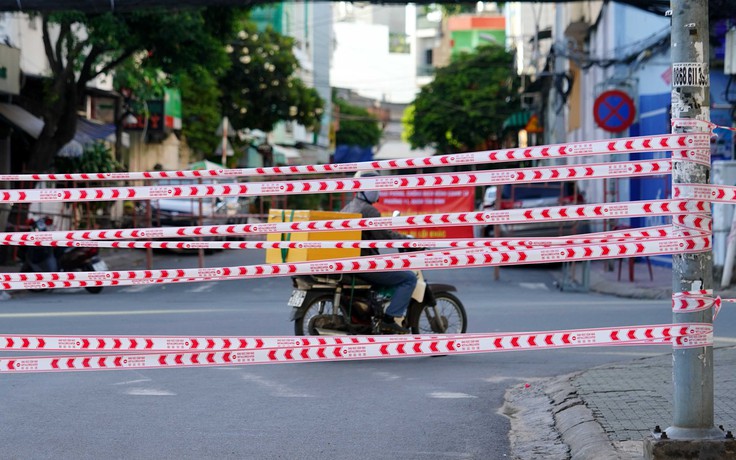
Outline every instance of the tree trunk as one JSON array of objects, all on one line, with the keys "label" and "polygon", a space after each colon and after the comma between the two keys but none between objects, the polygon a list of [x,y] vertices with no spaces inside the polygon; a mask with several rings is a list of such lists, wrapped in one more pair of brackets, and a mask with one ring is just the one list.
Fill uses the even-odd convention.
[{"label": "tree trunk", "polygon": [[27,163],[25,168],[27,172],[48,172],[53,170],[55,154],[67,143],[72,140],[76,132],[77,114],[77,86],[73,77],[66,79],[58,75],[48,90],[45,99],[47,101],[45,109],[42,115],[45,125],[39,137],[31,146]]}]

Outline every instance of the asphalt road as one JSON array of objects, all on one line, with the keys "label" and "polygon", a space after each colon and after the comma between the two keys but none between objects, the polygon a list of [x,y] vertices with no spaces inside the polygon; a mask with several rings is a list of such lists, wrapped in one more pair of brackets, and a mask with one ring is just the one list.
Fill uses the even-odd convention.
[{"label": "asphalt road", "polygon": [[[1,457],[25,459],[236,458],[282,459],[301,458],[342,459],[501,459],[510,456],[508,419],[500,413],[506,389],[516,384],[584,369],[601,364],[668,352],[666,348],[620,347],[514,352],[427,358],[165,370],[132,370],[6,375],[0,379]],[[39,294],[21,293],[0,304],[1,333],[83,335],[290,335],[293,329],[285,303],[292,289],[288,277],[253,280],[107,288],[97,296],[81,290],[58,290]],[[494,281],[492,268],[435,271],[427,273],[428,280],[455,284],[468,312],[469,332],[529,331],[665,323],[672,320],[668,301],[639,301],[589,294],[559,292],[554,286],[550,267],[501,269],[501,281]],[[263,262],[262,251],[221,252],[207,257],[207,266],[229,266]],[[155,255],[156,267],[196,267],[196,256]]]}]

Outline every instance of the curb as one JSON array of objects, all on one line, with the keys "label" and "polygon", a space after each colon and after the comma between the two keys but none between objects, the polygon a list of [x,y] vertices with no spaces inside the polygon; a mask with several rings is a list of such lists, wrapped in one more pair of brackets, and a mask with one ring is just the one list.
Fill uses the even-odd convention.
[{"label": "curb", "polygon": [[578,376],[586,371],[544,379],[535,380],[508,388],[504,398],[504,406],[498,411],[509,418],[511,425],[509,436],[512,458],[519,460],[535,460],[539,458],[553,458],[577,460],[620,460],[626,457],[616,449],[601,426],[596,420],[593,413],[579,396],[572,382]]},{"label": "curb", "polygon": [[581,460],[594,458],[598,460],[619,460],[623,458],[620,452],[616,450],[601,426],[596,420],[593,413],[579,396],[576,389],[570,382],[581,373],[576,373],[557,378],[543,388],[550,399],[551,409],[555,422],[555,428],[564,442],[570,447],[570,460]]}]

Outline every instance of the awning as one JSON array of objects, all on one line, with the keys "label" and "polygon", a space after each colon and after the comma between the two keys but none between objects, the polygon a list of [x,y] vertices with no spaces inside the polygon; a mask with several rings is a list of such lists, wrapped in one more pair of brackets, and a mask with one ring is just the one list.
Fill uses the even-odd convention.
[{"label": "awning", "polygon": [[515,130],[519,130],[525,128],[533,112],[527,111],[521,111],[514,113],[510,116],[503,122],[502,129],[505,130],[510,129]]},{"label": "awning", "polygon": [[116,130],[115,125],[102,123],[82,118],[78,118],[77,123],[77,127],[74,139],[84,145],[97,140],[104,140],[114,142],[114,137]]},{"label": "awning", "polygon": [[[59,149],[55,156],[77,158],[83,155],[85,146],[99,140],[115,143],[116,127],[112,124],[106,124],[82,118],[77,118],[77,128],[73,139]],[[123,136],[122,140],[123,146],[128,146],[129,142]]]},{"label": "awning", "polygon": [[33,138],[38,139],[44,126],[44,121],[17,105],[5,103],[0,103],[0,115],[11,124],[19,128],[33,137]]}]

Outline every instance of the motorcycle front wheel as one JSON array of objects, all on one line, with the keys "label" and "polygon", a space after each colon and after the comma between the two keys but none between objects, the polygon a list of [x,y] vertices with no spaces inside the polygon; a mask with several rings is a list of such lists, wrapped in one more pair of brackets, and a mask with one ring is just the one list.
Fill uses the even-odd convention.
[{"label": "motorcycle front wheel", "polygon": [[[20,270],[20,272],[26,273],[30,273],[34,271],[30,265],[28,263],[24,262]],[[28,289],[28,291],[36,293],[40,293],[43,292],[48,291],[48,288],[38,288],[34,289]]]},{"label": "motorcycle front wheel", "polygon": [[299,317],[294,321],[294,329],[295,335],[302,336],[315,335],[319,335],[314,326],[314,318],[320,315],[325,315],[333,313],[333,295],[329,294],[316,297],[300,307]]},{"label": "motorcycle front wheel", "polygon": [[418,314],[412,318],[411,329],[413,334],[435,334],[439,333],[456,334],[466,333],[467,327],[467,317],[465,309],[461,301],[455,296],[449,292],[435,293],[436,306],[423,305]]}]

